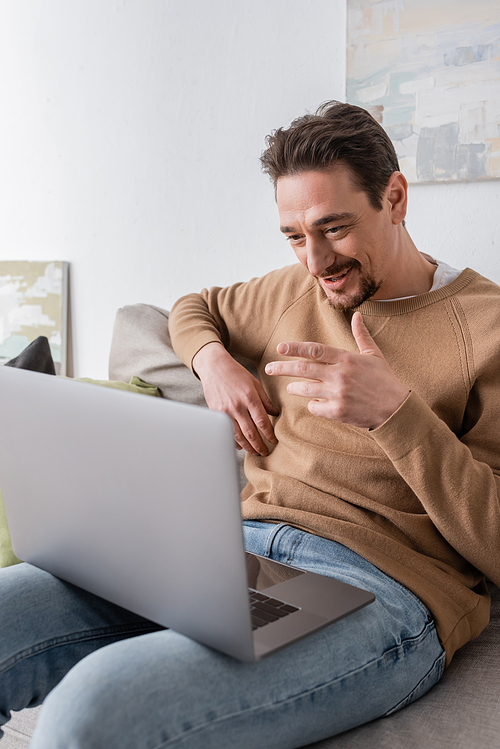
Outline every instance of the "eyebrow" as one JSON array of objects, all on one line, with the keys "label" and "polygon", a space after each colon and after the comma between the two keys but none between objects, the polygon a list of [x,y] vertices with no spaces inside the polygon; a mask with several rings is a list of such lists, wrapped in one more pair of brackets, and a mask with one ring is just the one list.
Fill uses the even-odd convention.
[{"label": "eyebrow", "polygon": [[[349,221],[355,219],[355,214],[350,212],[344,212],[342,213],[332,213],[320,218],[313,222],[313,227],[317,227],[325,225],[331,223],[348,220]],[[279,230],[283,233],[292,233],[296,231],[295,227],[287,226],[281,226]]]}]

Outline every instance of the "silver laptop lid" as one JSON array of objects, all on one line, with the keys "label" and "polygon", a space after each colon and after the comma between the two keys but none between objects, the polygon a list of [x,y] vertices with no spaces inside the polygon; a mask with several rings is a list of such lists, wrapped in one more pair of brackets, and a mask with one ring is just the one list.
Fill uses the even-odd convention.
[{"label": "silver laptop lid", "polygon": [[15,553],[22,559],[150,619],[244,660],[253,660],[253,652],[237,476],[232,425],[228,416],[197,407],[16,369],[0,367],[0,481]]}]

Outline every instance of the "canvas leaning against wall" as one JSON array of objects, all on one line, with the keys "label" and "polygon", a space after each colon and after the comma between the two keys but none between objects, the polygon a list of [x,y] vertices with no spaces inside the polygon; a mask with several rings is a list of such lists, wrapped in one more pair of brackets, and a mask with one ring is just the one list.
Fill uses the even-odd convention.
[{"label": "canvas leaning against wall", "polygon": [[0,261],[0,365],[17,356],[32,341],[40,335],[47,336],[57,374],[65,375],[67,362],[67,317],[68,263],[60,261],[45,262],[37,261]]},{"label": "canvas leaning against wall", "polygon": [[383,126],[394,143],[402,171],[410,182],[462,181],[500,179],[500,0],[355,0],[347,0],[347,101],[368,109]]}]

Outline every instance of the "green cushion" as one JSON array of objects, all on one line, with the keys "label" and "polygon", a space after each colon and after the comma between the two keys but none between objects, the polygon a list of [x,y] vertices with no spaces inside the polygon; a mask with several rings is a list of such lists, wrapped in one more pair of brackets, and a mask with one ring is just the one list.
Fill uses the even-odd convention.
[{"label": "green cushion", "polygon": [[7,567],[19,563],[20,561],[13,552],[3,502],[2,498],[0,493],[0,567]]},{"label": "green cushion", "polygon": [[[121,390],[145,394],[157,397],[161,397],[159,389],[142,381],[140,378],[133,376],[129,383],[114,381],[102,381],[85,378],[80,378],[74,381],[85,382]],[[13,551],[2,498],[0,493],[0,568],[16,564],[21,561],[16,556]]]},{"label": "green cushion", "polygon": [[161,397],[161,394],[158,388],[143,381],[139,377],[133,376],[129,383],[121,382],[122,381],[97,380],[86,378],[79,378],[74,381],[85,382],[130,392],[142,393],[156,397]]}]

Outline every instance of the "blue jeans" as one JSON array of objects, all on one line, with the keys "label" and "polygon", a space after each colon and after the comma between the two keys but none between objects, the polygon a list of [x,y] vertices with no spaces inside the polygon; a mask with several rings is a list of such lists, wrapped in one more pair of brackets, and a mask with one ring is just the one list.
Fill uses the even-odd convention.
[{"label": "blue jeans", "polygon": [[242,663],[156,625],[26,564],[0,570],[0,723],[5,723],[11,711],[45,702],[31,745],[32,749],[167,749],[284,748],[301,747],[397,710],[427,692],[441,677],[445,657],[428,610],[412,593],[346,547],[284,525],[249,522],[244,525],[247,547],[258,554],[337,578],[373,591],[378,598],[373,604],[255,664]]}]

